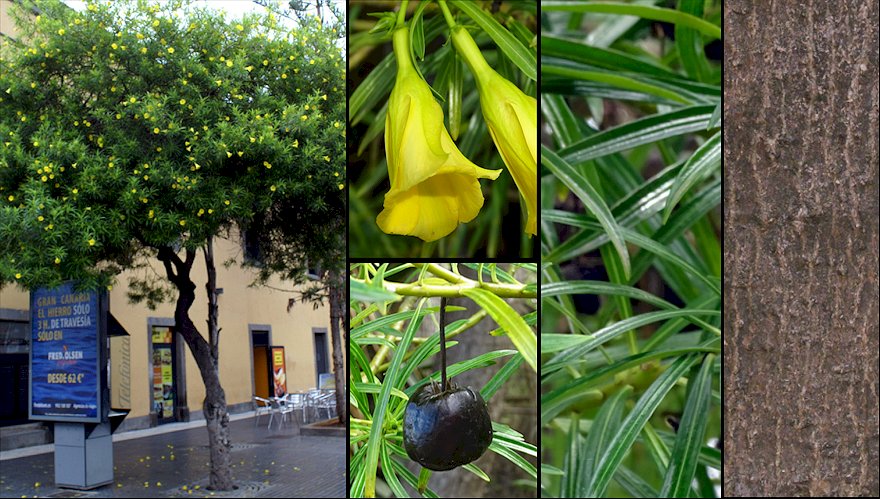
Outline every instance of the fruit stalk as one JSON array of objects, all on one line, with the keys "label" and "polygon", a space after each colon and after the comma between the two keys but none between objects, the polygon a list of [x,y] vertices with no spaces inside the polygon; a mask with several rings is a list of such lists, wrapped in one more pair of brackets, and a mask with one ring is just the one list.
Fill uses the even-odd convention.
[{"label": "fruit stalk", "polygon": [[441,391],[445,392],[447,388],[446,361],[445,329],[446,325],[446,305],[447,297],[441,297],[440,312],[440,336],[441,358]]}]

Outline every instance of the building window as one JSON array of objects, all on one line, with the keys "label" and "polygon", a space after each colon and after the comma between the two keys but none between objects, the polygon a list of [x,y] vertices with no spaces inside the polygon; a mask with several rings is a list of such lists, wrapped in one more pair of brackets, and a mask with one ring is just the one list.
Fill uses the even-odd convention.
[{"label": "building window", "polygon": [[26,321],[16,321],[0,319],[0,354],[28,354],[28,345],[29,323]]},{"label": "building window", "polygon": [[263,257],[258,238],[254,237],[249,231],[245,230],[241,233],[242,248],[243,250],[245,263],[258,267],[263,265]]}]

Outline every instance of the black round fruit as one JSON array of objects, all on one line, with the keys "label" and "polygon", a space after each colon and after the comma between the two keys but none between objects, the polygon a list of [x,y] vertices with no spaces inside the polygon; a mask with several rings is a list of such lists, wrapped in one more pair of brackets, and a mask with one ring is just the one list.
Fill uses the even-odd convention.
[{"label": "black round fruit", "polygon": [[404,444],[409,457],[426,468],[437,471],[446,471],[469,463],[480,457],[490,445],[493,437],[491,422],[486,403],[478,392],[469,387],[465,388],[458,387],[450,383],[446,391],[442,392],[438,384],[427,384],[418,389],[411,398],[406,408],[404,420]]}]

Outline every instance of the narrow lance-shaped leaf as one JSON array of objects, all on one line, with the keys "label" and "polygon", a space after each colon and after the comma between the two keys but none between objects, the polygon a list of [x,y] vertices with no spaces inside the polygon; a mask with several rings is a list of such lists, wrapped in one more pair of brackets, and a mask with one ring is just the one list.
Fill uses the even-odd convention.
[{"label": "narrow lance-shaped leaf", "polygon": [[581,200],[593,214],[605,230],[610,240],[620,256],[625,275],[629,279],[631,269],[629,255],[624,240],[617,223],[604,200],[584,176],[570,164],[546,146],[542,145],[541,160],[543,165],[550,169],[563,184],[571,190],[573,194]]},{"label": "narrow lance-shaped leaf", "polygon": [[699,105],[679,109],[668,113],[656,114],[594,134],[559,151],[559,155],[570,163],[577,164],[593,159],[672,137],[700,131],[705,129],[714,109],[713,105]]},{"label": "narrow lance-shaped leaf", "polygon": [[419,301],[404,335],[394,352],[393,359],[384,379],[379,395],[376,400],[376,406],[372,422],[371,430],[366,452],[364,496],[368,498],[375,497],[375,487],[380,445],[384,440],[384,420],[391,392],[391,388],[395,383],[402,361],[416,331],[421,323],[420,311],[425,302],[424,298]]},{"label": "narrow lance-shaped leaf", "polygon": [[688,498],[696,470],[698,459],[704,440],[709,417],[711,397],[712,369],[714,355],[707,354],[695,379],[689,380],[689,395],[679,427],[675,445],[672,452],[670,464],[665,476],[663,486],[660,493],[660,497],[674,497]]},{"label": "narrow lance-shaped leaf", "polygon": [[707,130],[709,130],[720,126],[722,118],[722,104],[720,100],[710,118],[709,122],[707,126]]},{"label": "narrow lance-shaped leaf", "polygon": [[683,167],[676,178],[668,196],[663,218],[664,222],[668,219],[674,207],[683,196],[698,182],[721,167],[721,132],[719,131],[701,146],[691,157]]},{"label": "narrow lance-shaped leaf", "polygon": [[578,455],[582,445],[581,442],[578,415],[575,413],[571,419],[569,431],[568,451],[564,460],[564,473],[561,485],[561,489],[559,497],[577,497],[578,480],[580,476],[578,470],[583,457]]},{"label": "narrow lance-shaped leaf", "polygon": [[647,19],[667,22],[692,28],[709,37],[720,39],[722,36],[721,27],[692,15],[672,9],[651,6],[606,2],[559,0],[544,0],[541,4],[542,11],[562,11],[606,13],[638,16]]},{"label": "narrow lance-shaped leaf", "polygon": [[503,53],[509,59],[531,80],[537,81],[537,64],[535,55],[512,34],[491,15],[480,8],[479,4],[470,0],[450,0],[450,2],[461,10],[472,19],[488,34]]},{"label": "narrow lance-shaped leaf", "polygon": [[630,448],[647,422],[670,390],[675,384],[700,357],[694,354],[680,358],[671,364],[665,372],[659,376],[643,395],[621,425],[603,454],[597,466],[593,481],[588,486],[586,497],[600,497],[605,494],[607,487]]},{"label": "narrow lance-shaped leaf", "polygon": [[514,345],[533,369],[537,372],[537,339],[535,334],[519,314],[506,302],[491,292],[481,289],[466,289],[461,293],[473,300],[480,306],[504,329]]},{"label": "narrow lance-shaped leaf", "polygon": [[704,310],[682,309],[680,310],[668,310],[644,313],[612,324],[594,333],[586,341],[556,355],[550,361],[543,364],[541,370],[541,374],[547,374],[562,368],[567,364],[581,358],[598,346],[629,330],[654,322],[662,321],[667,319],[691,315],[721,315],[719,310]]},{"label": "narrow lance-shaped leaf", "polygon": [[632,386],[627,385],[620,389],[615,394],[605,401],[594,420],[587,438],[581,450],[581,465],[579,469],[580,482],[576,491],[577,495],[571,497],[585,497],[593,476],[598,459],[610,440],[612,436],[616,434],[621,422],[625,403],[633,391]]}]

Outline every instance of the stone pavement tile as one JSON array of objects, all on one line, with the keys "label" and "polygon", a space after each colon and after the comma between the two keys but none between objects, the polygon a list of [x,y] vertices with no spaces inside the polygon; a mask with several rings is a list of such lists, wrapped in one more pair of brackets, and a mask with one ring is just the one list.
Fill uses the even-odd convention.
[{"label": "stone pavement tile", "polygon": [[231,455],[233,475],[240,489],[232,492],[213,492],[206,490],[209,467],[209,454],[207,444],[207,430],[203,427],[124,441],[114,443],[114,483],[92,491],[83,492],[56,488],[54,484],[54,453],[49,453],[9,460],[0,461],[0,497],[290,497],[345,497],[346,483],[346,439],[338,437],[301,436],[294,425],[268,430],[263,423],[255,427],[252,418],[230,422],[230,431],[233,444]]}]

